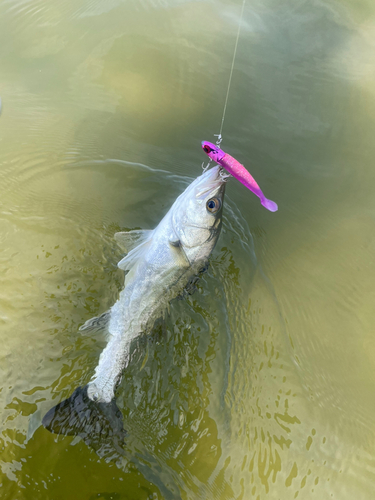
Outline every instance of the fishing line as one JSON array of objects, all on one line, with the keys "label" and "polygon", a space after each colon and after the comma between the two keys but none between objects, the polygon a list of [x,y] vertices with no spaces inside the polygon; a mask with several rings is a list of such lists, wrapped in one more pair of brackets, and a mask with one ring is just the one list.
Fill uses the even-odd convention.
[{"label": "fishing line", "polygon": [[[231,67],[228,84],[226,95],[221,123],[219,134],[212,134],[217,137],[216,144],[219,147],[223,139],[222,137],[222,133],[226,112],[228,100],[231,84],[233,72],[236,56],[238,43],[241,29],[241,27],[246,0],[243,0],[242,5],[240,17],[238,27],[235,45],[233,55]],[[203,170],[206,171],[209,167],[212,160],[210,158],[208,163],[205,167],[203,162],[202,166]]]},{"label": "fishing line", "polygon": [[235,61],[237,49],[241,28],[242,21],[244,10],[246,0],[243,0],[240,18],[239,22],[238,27],[237,35],[235,44],[233,56],[228,85],[225,101],[223,112],[219,134],[213,134],[217,138],[216,145],[220,146],[222,139],[222,133],[225,116],[230,89]]}]

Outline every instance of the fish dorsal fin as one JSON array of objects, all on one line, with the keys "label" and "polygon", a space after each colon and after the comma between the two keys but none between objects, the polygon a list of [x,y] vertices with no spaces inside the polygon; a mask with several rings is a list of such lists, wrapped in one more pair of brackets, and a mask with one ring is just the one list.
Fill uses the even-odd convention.
[{"label": "fish dorsal fin", "polygon": [[115,233],[114,237],[118,244],[128,253],[136,247],[144,242],[149,239],[153,231],[151,230],[131,230],[133,231],[119,232]]},{"label": "fish dorsal fin", "polygon": [[[130,271],[140,259],[143,254],[150,243],[151,238],[149,237],[141,243],[133,248],[123,259],[119,261],[118,266],[121,269],[125,271]],[[151,234],[149,236],[153,233],[150,231]]]}]

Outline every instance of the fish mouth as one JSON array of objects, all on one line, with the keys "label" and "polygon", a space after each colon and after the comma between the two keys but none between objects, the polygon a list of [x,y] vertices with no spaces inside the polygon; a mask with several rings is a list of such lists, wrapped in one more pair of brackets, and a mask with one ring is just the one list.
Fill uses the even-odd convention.
[{"label": "fish mouth", "polygon": [[201,189],[197,190],[196,197],[199,198],[206,197],[207,193],[211,195],[209,196],[224,195],[225,185],[227,180],[230,176],[226,172],[221,166],[218,165],[206,171],[201,177]]},{"label": "fish mouth", "polygon": [[228,181],[229,178],[233,177],[230,173],[225,170],[224,168],[220,167],[220,173],[219,173],[221,178],[224,183]]}]

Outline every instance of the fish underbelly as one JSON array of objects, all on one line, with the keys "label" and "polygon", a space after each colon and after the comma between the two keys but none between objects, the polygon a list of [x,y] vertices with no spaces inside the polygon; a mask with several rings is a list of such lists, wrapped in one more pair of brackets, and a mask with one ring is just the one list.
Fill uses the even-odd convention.
[{"label": "fish underbelly", "polygon": [[[141,333],[147,333],[152,327],[155,320],[162,316],[170,301],[177,297],[182,292],[193,276],[197,275],[196,266],[185,269],[177,268],[168,269],[167,272],[144,275],[142,278],[132,280],[124,289],[120,294],[118,301],[112,307],[110,313],[109,334],[114,335],[128,336],[134,338]],[[202,265],[197,266],[200,269]]]},{"label": "fish underbelly", "polygon": [[168,279],[163,282],[152,279],[143,282],[143,286],[136,287],[136,283],[130,283],[120,294],[118,301],[112,306],[110,314],[109,333],[111,334],[108,344],[102,352],[93,379],[90,383],[88,393],[90,398],[105,402],[109,402],[114,396],[114,391],[121,377],[122,372],[126,367],[129,361],[131,342],[142,334],[151,331],[154,322],[163,315],[170,301],[180,294],[195,274],[194,269],[190,268],[184,272],[168,273]]}]

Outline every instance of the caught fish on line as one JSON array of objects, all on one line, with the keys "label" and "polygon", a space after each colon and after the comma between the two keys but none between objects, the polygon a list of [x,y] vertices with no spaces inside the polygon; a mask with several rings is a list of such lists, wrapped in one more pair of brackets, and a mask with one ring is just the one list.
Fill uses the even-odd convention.
[{"label": "caught fish on line", "polygon": [[225,169],[238,180],[256,195],[260,198],[261,204],[267,209],[272,212],[278,211],[278,205],[274,202],[266,198],[255,180],[242,164],[241,164],[233,157],[226,153],[218,146],[207,141],[202,141],[202,148],[209,158],[213,160]]},{"label": "caught fish on line", "polygon": [[195,179],[176,200],[168,212],[154,230],[138,230],[116,233],[115,239],[128,253],[117,265],[126,272],[125,285],[117,301],[109,311],[96,318],[87,321],[79,330],[90,330],[104,324],[109,334],[109,340],[100,357],[92,379],[86,386],[77,388],[69,398],[59,403],[48,411],[42,421],[45,428],[54,433],[81,436],[87,444],[97,449],[103,446],[103,439],[109,437],[119,452],[126,433],[123,427],[122,414],[115,402],[115,391],[129,362],[132,341],[141,335],[150,331],[155,321],[164,315],[170,301],[181,294],[197,276],[207,268],[209,258],[220,235],[225,188],[225,177],[220,166],[216,166]]}]

